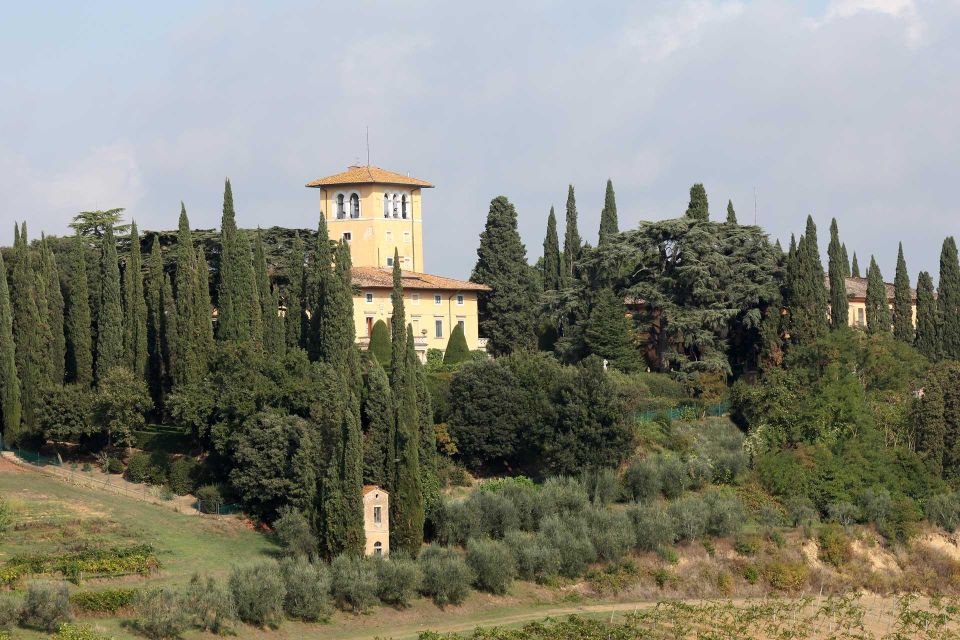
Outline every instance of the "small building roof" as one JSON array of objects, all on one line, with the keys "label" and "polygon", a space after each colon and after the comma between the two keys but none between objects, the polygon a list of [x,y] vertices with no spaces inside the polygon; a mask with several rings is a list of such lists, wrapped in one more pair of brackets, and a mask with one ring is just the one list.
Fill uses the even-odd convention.
[{"label": "small building roof", "polygon": [[[851,277],[845,277],[845,287],[849,298],[857,300],[862,299],[866,299],[867,283],[867,278],[861,277]],[[891,283],[884,283],[888,301],[893,301],[895,293],[895,286]],[[910,292],[911,300],[916,302],[916,290],[911,287]],[[825,274],[824,280],[826,288],[829,290],[830,285],[829,280],[829,275]]]},{"label": "small building roof", "polygon": [[380,487],[376,485],[363,485],[363,497],[375,491],[378,491],[385,494],[389,493]]},{"label": "small building roof", "polygon": [[343,172],[315,180],[306,184],[306,187],[316,188],[330,186],[358,184],[382,184],[412,186],[422,188],[433,188],[434,185],[424,180],[386,170],[372,165],[351,165]]},{"label": "small building roof", "polygon": [[[487,291],[491,290],[486,285],[445,277],[410,271],[401,271],[401,285],[406,290],[439,290],[462,291]],[[354,266],[351,270],[351,279],[354,286],[361,288],[370,288],[393,289],[392,269],[363,266]]]}]

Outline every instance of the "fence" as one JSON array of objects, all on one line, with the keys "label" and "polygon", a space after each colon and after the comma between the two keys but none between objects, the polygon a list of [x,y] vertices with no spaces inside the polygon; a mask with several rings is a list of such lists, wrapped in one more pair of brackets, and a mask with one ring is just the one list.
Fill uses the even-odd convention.
[{"label": "fence", "polygon": [[657,417],[663,415],[668,417],[672,420],[696,420],[705,417],[720,417],[726,414],[729,409],[729,402],[723,402],[717,404],[706,406],[699,404],[687,403],[678,405],[669,409],[651,410],[636,413],[636,420],[639,422],[652,421]]}]

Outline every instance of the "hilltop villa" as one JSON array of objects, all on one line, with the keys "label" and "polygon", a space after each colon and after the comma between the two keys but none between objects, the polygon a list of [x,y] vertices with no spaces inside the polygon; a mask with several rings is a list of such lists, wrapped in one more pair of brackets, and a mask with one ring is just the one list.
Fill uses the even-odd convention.
[{"label": "hilltop villa", "polygon": [[[848,325],[852,327],[866,327],[866,300],[867,278],[857,277],[845,277],[845,286],[849,303],[848,314]],[[894,299],[894,285],[890,283],[885,283],[886,294],[889,307],[892,311]],[[910,288],[913,324],[916,325],[916,289]],[[829,292],[829,276],[827,274],[824,281],[826,287]]]}]

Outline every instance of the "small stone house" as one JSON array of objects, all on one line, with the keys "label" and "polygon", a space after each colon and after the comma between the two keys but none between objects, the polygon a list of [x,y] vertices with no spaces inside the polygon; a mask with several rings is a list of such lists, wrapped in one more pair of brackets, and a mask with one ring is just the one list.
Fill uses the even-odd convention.
[{"label": "small stone house", "polygon": [[389,494],[377,485],[364,485],[363,492],[365,544],[365,555],[369,556],[382,555],[389,555],[390,544],[389,537]]}]

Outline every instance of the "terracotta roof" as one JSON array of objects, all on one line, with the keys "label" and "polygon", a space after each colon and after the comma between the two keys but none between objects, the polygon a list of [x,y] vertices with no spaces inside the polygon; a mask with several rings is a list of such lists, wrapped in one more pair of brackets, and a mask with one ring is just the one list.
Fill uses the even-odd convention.
[{"label": "terracotta roof", "polygon": [[[866,299],[867,278],[847,277],[845,283],[848,297],[854,299]],[[895,292],[894,284],[890,283],[885,283],[886,292],[888,301],[893,301]],[[911,300],[916,302],[916,290],[912,288],[910,290]],[[829,275],[826,273],[824,279],[825,285],[829,290]]]},{"label": "terracotta roof", "polygon": [[370,493],[375,491],[379,491],[384,493],[388,493],[376,485],[363,485],[363,495],[365,496]]},{"label": "terracotta roof", "polygon": [[434,185],[426,181],[385,170],[375,166],[365,165],[367,166],[352,165],[344,172],[318,179],[306,184],[307,187],[317,187],[354,184],[378,184],[403,185],[426,188],[432,188]]},{"label": "terracotta roof", "polygon": [[[401,282],[404,289],[415,290],[448,290],[455,291],[462,290],[485,291],[489,290],[488,286],[471,282],[411,271],[401,271]],[[353,285],[362,288],[392,288],[393,284],[392,275],[392,269],[361,266],[354,266],[351,271]]]}]

